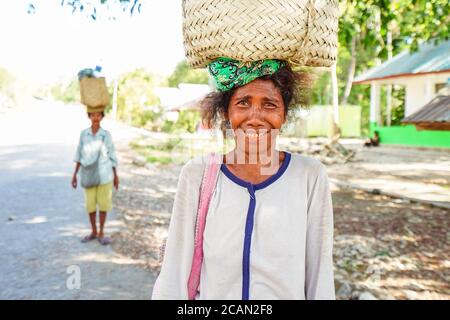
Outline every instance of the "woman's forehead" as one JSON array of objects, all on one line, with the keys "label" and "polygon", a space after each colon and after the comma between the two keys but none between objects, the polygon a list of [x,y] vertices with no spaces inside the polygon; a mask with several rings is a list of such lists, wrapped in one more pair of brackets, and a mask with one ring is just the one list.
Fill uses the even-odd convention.
[{"label": "woman's forehead", "polygon": [[271,80],[265,80],[257,79],[244,86],[237,88],[233,95],[233,98],[251,97],[255,96],[268,98],[273,99],[280,99],[281,95],[279,90]]}]

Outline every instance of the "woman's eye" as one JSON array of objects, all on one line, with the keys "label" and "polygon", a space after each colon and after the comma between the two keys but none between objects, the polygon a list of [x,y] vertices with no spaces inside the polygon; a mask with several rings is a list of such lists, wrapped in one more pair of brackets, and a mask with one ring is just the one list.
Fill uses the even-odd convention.
[{"label": "woman's eye", "polygon": [[270,103],[266,103],[266,105],[264,105],[268,108],[272,108],[271,109],[278,107],[274,104]]},{"label": "woman's eye", "polygon": [[248,102],[245,100],[240,100],[240,102],[239,100],[237,104],[240,105],[248,105]]}]

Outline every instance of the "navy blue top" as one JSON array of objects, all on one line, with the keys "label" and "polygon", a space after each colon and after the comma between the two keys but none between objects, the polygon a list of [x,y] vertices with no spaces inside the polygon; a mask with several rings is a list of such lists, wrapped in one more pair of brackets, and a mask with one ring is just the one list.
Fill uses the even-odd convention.
[{"label": "navy blue top", "polygon": [[242,296],[242,300],[249,300],[250,267],[250,255],[251,241],[253,229],[256,200],[255,191],[266,187],[273,183],[281,177],[288,167],[291,158],[291,154],[287,152],[284,152],[285,156],[283,163],[275,174],[262,182],[257,184],[253,184],[242,179],[236,176],[229,170],[225,164],[221,164],[221,171],[232,181],[248,190],[250,198],[246,221],[244,238],[243,259],[243,275]]}]

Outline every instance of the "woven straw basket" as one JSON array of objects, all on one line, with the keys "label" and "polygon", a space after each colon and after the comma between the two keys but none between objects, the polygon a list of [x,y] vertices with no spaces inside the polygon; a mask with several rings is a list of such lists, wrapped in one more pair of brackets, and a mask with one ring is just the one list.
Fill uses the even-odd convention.
[{"label": "woven straw basket", "polygon": [[276,59],[285,60],[294,65],[320,67],[329,67],[336,61],[337,53],[337,38],[339,9],[337,0],[183,0],[183,31],[186,56],[190,65],[196,68],[202,68],[218,57],[227,57],[243,61],[253,61],[265,59]]},{"label": "woven straw basket", "polygon": [[108,106],[109,102],[109,96],[108,89],[106,85],[106,81],[104,77],[97,78],[89,77],[84,77],[80,79],[80,91],[81,103],[87,106],[95,108]]}]

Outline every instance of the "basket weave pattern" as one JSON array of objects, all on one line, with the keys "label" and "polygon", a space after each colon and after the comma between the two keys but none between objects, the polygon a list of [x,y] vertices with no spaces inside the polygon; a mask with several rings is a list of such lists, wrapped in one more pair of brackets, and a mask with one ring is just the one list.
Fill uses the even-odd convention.
[{"label": "basket weave pattern", "polygon": [[95,108],[98,107],[106,107],[109,103],[109,95],[107,86],[106,81],[104,77],[97,78],[89,77],[84,77],[80,79],[80,93],[81,103],[87,106]]},{"label": "basket weave pattern", "polygon": [[295,65],[321,67],[329,67],[336,61],[337,53],[337,39],[339,8],[337,0],[183,0],[183,29],[185,52],[189,63],[194,67],[199,68],[206,67],[208,63],[219,57],[227,57],[243,61],[253,61],[267,59],[276,59],[285,60]]}]

